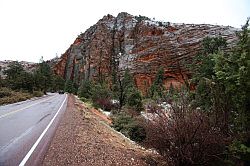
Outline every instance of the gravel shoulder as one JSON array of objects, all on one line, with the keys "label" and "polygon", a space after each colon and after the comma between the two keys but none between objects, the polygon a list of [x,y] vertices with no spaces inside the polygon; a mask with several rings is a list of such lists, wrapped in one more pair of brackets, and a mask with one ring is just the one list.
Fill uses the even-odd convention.
[{"label": "gravel shoulder", "polygon": [[157,162],[158,156],[150,151],[144,149],[128,140],[108,126],[108,122],[98,116],[91,110],[85,107],[82,102],[77,99],[73,96],[69,95],[68,105],[65,113],[60,123],[53,139],[43,162],[43,165],[89,165],[100,166],[109,165],[119,165],[123,166],[130,165],[136,166],[151,165],[163,165]]}]

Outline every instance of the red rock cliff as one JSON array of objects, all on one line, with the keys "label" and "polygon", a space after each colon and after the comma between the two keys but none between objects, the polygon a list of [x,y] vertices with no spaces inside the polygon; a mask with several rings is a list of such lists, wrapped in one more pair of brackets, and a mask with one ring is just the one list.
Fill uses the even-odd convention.
[{"label": "red rock cliff", "polygon": [[[166,22],[161,22],[153,21],[145,17],[136,17],[126,13],[121,13],[116,17],[109,15],[105,16],[94,25],[88,29],[82,34],[78,36],[76,40],[62,56],[54,68],[55,72],[65,78],[73,80],[78,83],[83,79],[89,78],[94,79],[104,78],[107,80],[111,80],[112,71],[116,70],[123,71],[127,68],[133,73],[136,84],[144,93],[152,83],[158,68],[163,67],[165,72],[165,83],[166,89],[172,84],[179,87],[189,75],[184,64],[188,64],[201,48],[201,42],[203,38],[208,36],[212,37],[220,35],[227,40],[229,47],[233,45],[237,39],[235,33],[237,29],[227,26],[223,26],[202,24],[198,25],[192,24],[178,24]],[[118,65],[118,69],[113,66]]]}]

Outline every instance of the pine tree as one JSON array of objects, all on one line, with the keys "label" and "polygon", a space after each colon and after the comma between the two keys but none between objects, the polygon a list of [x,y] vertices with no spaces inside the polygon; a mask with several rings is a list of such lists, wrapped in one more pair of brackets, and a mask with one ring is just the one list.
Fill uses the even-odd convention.
[{"label": "pine tree", "polygon": [[65,81],[61,76],[57,75],[53,75],[52,78],[52,87],[51,88],[55,91],[63,90],[64,89]]},{"label": "pine tree", "polygon": [[148,96],[155,99],[162,98],[165,90],[163,83],[164,79],[164,69],[161,67],[157,72],[155,79],[149,90],[149,94]]},{"label": "pine tree", "polygon": [[91,81],[87,80],[83,80],[81,83],[81,84],[78,90],[78,96],[83,97],[88,99],[91,98],[92,94],[92,89],[94,85],[93,85]]},{"label": "pine tree", "polygon": [[246,24],[242,27],[242,31],[238,32],[239,41],[236,46],[232,52],[228,54],[221,52],[213,55],[215,63],[214,69],[216,77],[221,84],[225,87],[225,93],[232,98],[233,106],[235,107],[234,110],[237,110],[236,118],[238,123],[242,129],[250,131],[250,99],[249,101],[250,95],[250,34],[249,36],[250,30],[248,29],[249,25],[249,18]]},{"label": "pine tree", "polygon": [[127,103],[127,99],[130,92],[133,91],[134,88],[135,90],[133,76],[131,74],[128,69],[126,69],[124,75],[124,77],[119,79],[118,82],[118,93],[119,105],[120,109]]},{"label": "pine tree", "polygon": [[19,62],[15,61],[8,66],[9,68],[3,72],[7,75],[6,81],[7,81],[6,87],[7,86],[13,89],[18,90],[28,90],[29,92],[33,92],[34,82],[33,80],[34,78],[33,74],[25,71],[23,67]]},{"label": "pine tree", "polygon": [[65,92],[72,93],[74,92],[74,88],[73,83],[69,78],[67,81],[66,79],[64,90]]},{"label": "pine tree", "polygon": [[38,68],[35,72],[35,84],[37,87],[39,89],[45,93],[52,87],[52,71],[48,63],[43,60],[43,58],[41,58]]}]

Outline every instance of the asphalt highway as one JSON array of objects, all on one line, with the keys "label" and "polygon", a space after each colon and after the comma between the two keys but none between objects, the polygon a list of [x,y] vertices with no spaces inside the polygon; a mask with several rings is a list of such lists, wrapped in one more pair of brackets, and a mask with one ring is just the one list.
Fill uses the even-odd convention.
[{"label": "asphalt highway", "polygon": [[22,102],[1,106],[0,107],[0,166],[31,165],[40,165],[48,148],[49,144],[52,139],[57,127],[61,117],[65,111],[67,103],[67,94],[51,93],[47,95],[40,98],[35,98]]}]

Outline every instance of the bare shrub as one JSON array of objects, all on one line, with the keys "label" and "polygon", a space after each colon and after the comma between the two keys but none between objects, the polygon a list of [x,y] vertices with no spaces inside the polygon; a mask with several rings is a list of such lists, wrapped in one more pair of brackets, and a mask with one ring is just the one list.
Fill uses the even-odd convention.
[{"label": "bare shrub", "polygon": [[107,111],[111,111],[114,106],[113,105],[111,102],[111,99],[107,98],[99,98],[95,100],[95,104],[97,107],[101,107],[103,110]]},{"label": "bare shrub", "polygon": [[9,104],[17,102],[26,100],[31,98],[32,96],[31,94],[23,92],[18,92],[10,90],[9,91],[10,95],[0,98],[0,105],[7,104]]},{"label": "bare shrub", "polygon": [[44,93],[40,91],[33,91],[32,95],[35,97],[40,97],[44,95]]},{"label": "bare shrub", "polygon": [[7,97],[11,95],[11,90],[5,87],[1,87],[3,88],[0,88],[0,98]]},{"label": "bare shrub", "polygon": [[151,148],[155,148],[166,160],[170,165],[179,165],[183,166],[188,165],[211,165],[222,161],[223,153],[225,149],[227,142],[227,136],[223,134],[220,127],[211,119],[209,114],[198,109],[192,108],[189,103],[186,96],[183,93],[178,100],[170,104],[171,106],[169,110],[165,111],[157,107],[152,107],[150,110],[151,114],[149,120],[145,123],[147,123],[146,131],[147,135],[146,141],[146,145]]}]

